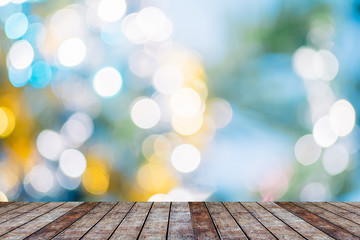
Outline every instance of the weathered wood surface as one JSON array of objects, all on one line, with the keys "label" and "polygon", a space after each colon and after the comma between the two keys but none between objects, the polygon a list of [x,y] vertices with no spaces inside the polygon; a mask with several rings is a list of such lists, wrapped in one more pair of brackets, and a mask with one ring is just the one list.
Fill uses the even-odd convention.
[{"label": "weathered wood surface", "polygon": [[175,239],[313,239],[360,239],[360,204],[356,202],[188,202],[98,202],[0,202],[0,239]]}]

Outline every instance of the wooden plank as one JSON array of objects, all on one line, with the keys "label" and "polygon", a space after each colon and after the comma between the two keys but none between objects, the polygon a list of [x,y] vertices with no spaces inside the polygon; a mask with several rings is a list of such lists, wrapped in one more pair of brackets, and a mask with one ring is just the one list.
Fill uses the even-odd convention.
[{"label": "wooden plank", "polygon": [[25,213],[29,211],[39,207],[47,203],[45,202],[31,202],[31,203],[24,205],[20,207],[7,212],[1,215],[0,216],[0,223],[2,223],[16,217]]},{"label": "wooden plank", "polygon": [[281,239],[305,239],[301,235],[292,229],[287,225],[273,215],[256,202],[243,202],[242,205],[269,230],[273,234],[278,238]]},{"label": "wooden plank", "polygon": [[105,239],[109,238],[126,215],[134,205],[134,203],[128,202],[120,202],[112,209],[107,213],[105,217],[86,233],[82,238],[83,239]]},{"label": "wooden plank", "polygon": [[176,240],[185,239],[189,240],[191,239],[195,239],[195,237],[193,229],[192,222],[189,205],[187,202],[173,202],[171,206],[169,225],[168,235],[169,239]]},{"label": "wooden plank", "polygon": [[205,203],[201,202],[189,202],[189,204],[192,220],[195,236],[198,239],[219,239],[219,236],[216,230],[215,226],[205,205]]},{"label": "wooden plank", "polygon": [[20,226],[44,214],[64,203],[56,202],[51,202],[53,203],[48,203],[32,210],[28,212],[18,216],[0,224],[0,236],[7,233],[7,232],[11,231]]},{"label": "wooden plank", "polygon": [[1,208],[0,209],[0,214],[3,214],[7,212],[20,207],[26,205],[30,203],[26,202],[13,202],[13,203],[6,205]]},{"label": "wooden plank", "polygon": [[360,202],[346,202],[349,204],[355,207],[356,207],[360,208]]},{"label": "wooden plank", "polygon": [[360,208],[354,207],[354,206],[349,204],[345,202],[328,202],[332,205],[339,207],[348,211],[354,213],[358,215],[360,215]]},{"label": "wooden plank", "polygon": [[276,239],[264,226],[245,209],[240,203],[236,202],[224,202],[224,204],[227,209],[241,227],[242,229],[250,239]]},{"label": "wooden plank", "polygon": [[278,202],[276,203],[290,212],[303,219],[324,232],[332,237],[336,239],[342,239],[346,240],[355,239],[360,239],[360,238],[341,228],[320,217],[305,209],[296,205],[296,204],[288,202]]},{"label": "wooden plank", "polygon": [[52,222],[58,218],[65,214],[72,209],[81,204],[81,202],[67,202],[62,205],[39,217],[15,229],[3,236],[4,239],[23,239],[28,236]]},{"label": "wooden plank", "polygon": [[62,231],[74,222],[80,218],[92,209],[99,204],[96,202],[85,202],[76,207],[61,217],[47,225],[41,229],[37,231],[25,239],[35,239],[33,240],[42,239],[49,239],[53,237]]},{"label": "wooden plank", "polygon": [[143,226],[152,204],[151,202],[137,202],[115,231],[111,237],[110,239],[134,239],[138,237]]},{"label": "wooden plank", "polygon": [[259,202],[259,204],[265,208],[274,215],[286,224],[292,228],[303,236],[308,239],[320,239],[318,240],[334,239],[302,219],[289,212],[283,208],[279,206],[273,202]]},{"label": "wooden plank", "polygon": [[169,220],[170,202],[154,202],[150,212],[147,218],[143,228],[140,235],[140,239],[166,239],[167,235],[168,222]]},{"label": "wooden plank", "polygon": [[55,237],[54,239],[79,239],[108,212],[111,208],[117,204],[114,202],[102,202],[78,220]]},{"label": "wooden plank", "polygon": [[315,214],[332,223],[359,237],[360,237],[360,226],[357,224],[339,216],[333,213],[318,207],[308,202],[298,202],[295,204]]},{"label": "wooden plank", "polygon": [[318,207],[322,208],[339,216],[347,219],[355,223],[360,224],[360,216],[339,207],[337,207],[328,203],[324,202],[313,202],[312,204],[316,205]]},{"label": "wooden plank", "polygon": [[207,202],[206,205],[217,229],[221,239],[248,239],[240,227],[234,219],[221,202]]},{"label": "wooden plank", "polygon": [[0,208],[7,205],[13,203],[11,202],[0,202]]}]

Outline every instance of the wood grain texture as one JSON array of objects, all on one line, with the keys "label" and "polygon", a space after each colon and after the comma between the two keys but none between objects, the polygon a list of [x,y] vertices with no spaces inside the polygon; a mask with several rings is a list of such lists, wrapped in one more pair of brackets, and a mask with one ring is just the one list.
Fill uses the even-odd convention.
[{"label": "wood grain texture", "polygon": [[46,202],[32,202],[28,204],[25,204],[19,207],[9,211],[0,215],[0,223],[2,223],[16,217],[34,209],[46,204]]},{"label": "wood grain texture", "polygon": [[224,202],[224,205],[237,222],[241,227],[242,229],[250,239],[276,239],[266,228],[239,203],[237,202]]},{"label": "wood grain texture", "polygon": [[152,207],[152,203],[148,202],[137,202],[127,215],[113,234],[110,239],[136,239],[140,234],[140,232],[142,228],[147,217],[151,207]]},{"label": "wood grain texture", "polygon": [[33,240],[42,239],[49,239],[55,236],[84,215],[92,209],[99,204],[96,202],[87,202],[81,204],[70,211],[61,217],[42,228],[25,239],[35,239]]},{"label": "wood grain texture", "polygon": [[239,239],[241,240],[248,239],[247,237],[234,219],[221,202],[208,202],[206,204],[210,214],[215,224],[215,226],[218,230],[221,239]]},{"label": "wood grain texture", "polygon": [[10,204],[8,204],[0,208],[0,213],[2,216],[2,214],[17,208],[25,205],[30,204],[27,202],[14,202]]},{"label": "wood grain texture", "polygon": [[316,206],[326,210],[335,214],[339,216],[347,219],[355,223],[360,224],[360,216],[354,213],[348,211],[342,208],[338,207],[335,206],[328,203],[318,202],[313,202],[312,204],[316,205]]},{"label": "wood grain texture", "polygon": [[304,237],[302,236],[287,225],[257,203],[255,202],[245,202],[241,204],[256,218],[270,231],[278,238],[281,239],[304,239]]},{"label": "wood grain texture", "polygon": [[154,202],[150,212],[147,218],[143,228],[141,232],[139,240],[140,239],[166,239],[167,235],[168,224],[170,207],[170,203],[168,202]]},{"label": "wood grain texture", "polygon": [[201,202],[190,202],[189,205],[192,218],[192,222],[194,230],[195,236],[198,239],[219,239],[219,237],[217,231],[208,211],[205,205],[205,203]]},{"label": "wood grain texture", "polygon": [[100,237],[104,239],[105,239],[109,238],[130,210],[133,207],[134,203],[128,202],[121,202],[116,204],[114,208],[113,208],[105,215],[103,219],[99,222],[85,234],[82,238],[83,239],[96,239]]},{"label": "wood grain texture", "polygon": [[173,202],[171,206],[169,225],[168,236],[169,239],[177,240],[182,239],[187,239],[188,240],[195,239],[195,237],[193,229],[192,222],[189,205],[187,202]]},{"label": "wood grain texture", "polygon": [[341,217],[331,212],[319,207],[314,205],[314,204],[307,202],[298,202],[297,205],[304,208],[305,209],[334,224],[341,228],[342,228],[351,233],[359,237],[360,235],[360,225],[357,224],[347,219]]},{"label": "wood grain texture", "polygon": [[102,202],[78,220],[64,230],[54,238],[59,240],[62,239],[71,239],[69,240],[77,239],[81,238],[86,232],[102,218],[116,203]]},{"label": "wood grain texture", "polygon": [[15,229],[20,226],[25,224],[30,221],[46,213],[59,206],[63,204],[64,203],[55,202],[51,202],[53,203],[48,203],[43,205],[28,212],[11,219],[0,224],[0,236],[5,234]]},{"label": "wood grain texture", "polygon": [[346,210],[350,212],[354,213],[358,215],[360,215],[360,208],[354,207],[354,206],[349,204],[345,202],[330,202],[329,204],[333,205]]},{"label": "wood grain texture", "polygon": [[334,239],[323,232],[318,229],[295,215],[289,212],[275,203],[271,202],[259,202],[260,205],[265,208],[275,216],[306,238],[309,239],[325,240]]},{"label": "wood grain texture", "polygon": [[0,202],[0,208],[7,205],[13,203],[11,202]]},{"label": "wood grain texture", "polygon": [[305,209],[301,207],[294,203],[286,202],[278,202],[276,203],[290,212],[303,219],[324,232],[330,236],[336,239],[342,239],[346,240],[355,239],[359,239],[358,237],[328,221]]}]

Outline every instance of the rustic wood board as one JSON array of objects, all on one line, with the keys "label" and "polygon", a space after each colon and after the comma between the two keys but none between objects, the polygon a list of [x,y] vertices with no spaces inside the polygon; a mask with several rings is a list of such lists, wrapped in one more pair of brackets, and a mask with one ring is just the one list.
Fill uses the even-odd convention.
[{"label": "rustic wood board", "polygon": [[356,239],[360,239],[360,204],[356,202],[153,202],[13,202],[0,202],[0,240],[5,239],[171,239],[175,240],[182,239]]}]

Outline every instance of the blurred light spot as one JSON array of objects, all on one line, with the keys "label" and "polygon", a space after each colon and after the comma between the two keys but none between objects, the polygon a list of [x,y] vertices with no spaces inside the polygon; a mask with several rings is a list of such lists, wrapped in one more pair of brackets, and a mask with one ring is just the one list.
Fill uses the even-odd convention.
[{"label": "blurred light spot", "polygon": [[43,24],[38,22],[30,24],[27,31],[23,37],[23,38],[27,40],[34,46],[42,46],[44,43],[46,39],[46,30]]},{"label": "blurred light spot", "polygon": [[9,109],[5,107],[0,107],[0,138],[4,138],[10,135],[15,127],[15,117],[12,111]]},{"label": "blurred light spot", "polygon": [[145,138],[145,139],[142,144],[142,151],[143,155],[147,158],[149,158],[155,153],[155,149],[154,146],[155,142],[159,135],[154,134]]},{"label": "blurred light spot", "polygon": [[314,80],[319,79],[327,81],[333,80],[336,76],[340,67],[336,58],[332,53],[327,50],[321,50],[318,52],[313,49],[306,47],[300,47],[295,53],[293,57],[293,65],[294,69],[297,74],[305,79]]},{"label": "blurred light spot", "polygon": [[131,111],[131,118],[134,123],[139,127],[145,129],[151,128],[155,126],[159,121],[161,116],[161,113],[160,108],[156,102],[151,99],[147,98],[142,98],[135,100],[136,101],[132,104]]},{"label": "blurred light spot", "polygon": [[95,74],[93,82],[93,86],[96,92],[101,96],[105,97],[109,97],[115,95],[120,89],[122,85],[122,78],[120,74],[115,68],[109,67],[105,67],[101,69]]},{"label": "blurred light spot", "polygon": [[60,46],[58,50],[58,58],[60,63],[64,66],[69,67],[73,67],[80,64],[84,59],[86,54],[86,48],[84,42],[80,39],[76,38],[72,38],[64,41]]},{"label": "blurred light spot", "polygon": [[165,194],[156,194],[152,196],[151,196],[148,201],[149,202],[166,202],[171,201],[171,198]]},{"label": "blurred light spot", "polygon": [[101,38],[106,44],[114,46],[117,45],[123,45],[125,39],[123,34],[121,30],[120,31],[119,23],[117,22],[113,23],[108,23],[104,24],[101,28]]},{"label": "blurred light spot", "polygon": [[132,72],[133,73],[137,76],[142,78],[149,77],[154,73],[157,66],[157,64],[156,59],[153,58],[149,56],[143,51],[138,51],[131,55],[129,59],[129,67]]},{"label": "blurred light spot", "polygon": [[153,77],[153,83],[156,90],[164,94],[171,94],[182,86],[184,80],[181,71],[177,68],[173,66],[169,65],[165,65],[165,66],[160,67],[155,73]]},{"label": "blurred light spot", "polygon": [[78,113],[73,114],[65,123],[61,129],[61,133],[69,146],[74,147],[79,147],[92,135],[94,126],[93,127],[93,122],[90,116],[86,115],[88,114],[78,112]]},{"label": "blurred light spot", "polygon": [[199,165],[201,160],[201,156],[199,150],[194,146],[190,144],[184,144],[177,146],[173,151],[171,157],[171,162],[175,169],[179,171],[184,173],[188,173],[194,171]]},{"label": "blurred light spot", "polygon": [[308,183],[302,190],[300,196],[300,200],[303,201],[323,201],[327,199],[327,191],[324,185],[320,183]]},{"label": "blurred light spot", "polygon": [[347,167],[349,163],[349,154],[346,148],[341,144],[335,144],[324,151],[322,158],[322,162],[325,170],[331,175],[335,175],[339,174],[344,171]]},{"label": "blurred light spot", "polygon": [[146,7],[139,12],[136,19],[136,22],[141,32],[145,35],[148,40],[158,42],[164,41],[168,39],[173,31],[173,27],[171,22],[161,10],[157,8],[153,7]]},{"label": "blurred light spot", "polygon": [[10,1],[11,0],[0,0],[0,7],[3,6],[7,5]]},{"label": "blurred light spot", "polygon": [[56,172],[56,176],[59,183],[64,189],[70,190],[74,190],[80,186],[81,182],[81,177],[74,178],[66,176],[61,170],[59,170]]},{"label": "blurred light spot", "polygon": [[331,107],[329,116],[332,130],[339,136],[345,136],[349,134],[353,129],[355,125],[356,118],[356,114],[352,104],[347,101],[343,99],[342,99],[333,104],[333,106]]},{"label": "blurred light spot", "polygon": [[232,118],[233,114],[232,108],[231,107],[229,103],[224,99],[218,98],[214,98],[216,99],[212,99],[207,103],[207,107],[206,110],[213,120],[215,124],[216,128],[223,128],[229,124]]},{"label": "blurred light spot", "polygon": [[16,87],[20,87],[25,86],[28,82],[31,76],[32,72],[32,68],[18,69],[17,69],[12,66],[10,66],[8,73],[9,79],[12,85]]},{"label": "blurred light spot", "polygon": [[35,88],[42,88],[46,86],[50,83],[52,76],[52,71],[50,67],[46,62],[42,61],[36,61],[32,66],[32,72],[30,80],[30,84]]},{"label": "blurred light spot", "polygon": [[174,114],[171,120],[171,121],[173,129],[178,133],[182,135],[191,135],[197,132],[201,127],[203,123],[203,118],[202,114],[196,114],[196,115],[189,117],[186,118],[175,115]]},{"label": "blurred light spot", "polygon": [[124,34],[129,41],[136,44],[140,44],[145,43],[146,39],[144,33],[139,29],[136,18],[137,20],[138,13],[130,13],[132,14],[127,15],[122,22],[121,29]]},{"label": "blurred light spot", "polygon": [[28,28],[28,20],[26,16],[22,13],[15,13],[8,18],[5,23],[5,33],[9,39],[16,39],[21,37],[24,35]]},{"label": "blurred light spot", "polygon": [[32,62],[34,58],[34,51],[32,47],[28,41],[24,40],[19,40],[12,45],[10,49],[9,54],[10,61],[13,67],[17,69],[23,69],[29,67]]},{"label": "blurred light spot", "polygon": [[0,193],[0,202],[7,202],[8,200],[7,196],[5,194],[5,192],[4,194],[1,190]]},{"label": "blurred light spot", "polygon": [[49,130],[44,130],[38,135],[36,143],[37,147],[38,150],[41,155],[47,159],[52,160],[57,160],[64,149],[65,147],[63,138],[57,133],[53,131]]},{"label": "blurred light spot", "polygon": [[52,173],[47,167],[42,165],[38,165],[38,166],[33,167],[30,173],[29,174],[29,180],[32,187],[37,191],[41,193],[45,193],[49,192],[52,188],[54,184],[54,178]]},{"label": "blurred light spot", "polygon": [[327,116],[320,118],[315,124],[313,130],[313,135],[316,142],[318,144],[322,147],[328,147],[334,144],[336,141],[338,137],[337,136],[332,130],[329,116]]},{"label": "blurred light spot", "polygon": [[50,30],[52,35],[56,37],[57,39],[62,40],[68,37],[78,36],[80,32],[81,34],[82,28],[82,21],[81,17],[77,11],[73,9],[69,8],[65,8],[59,10],[54,13],[50,20],[49,27]]},{"label": "blurred light spot", "polygon": [[29,0],[11,0],[12,3],[16,4],[20,4],[28,1]]},{"label": "blurred light spot", "polygon": [[137,181],[142,188],[148,191],[160,191],[165,190],[170,187],[173,183],[173,182],[170,175],[166,169],[161,165],[159,164],[147,163],[140,168],[137,174]]},{"label": "blurred light spot", "polygon": [[282,197],[286,192],[288,188],[289,182],[289,180],[287,176],[283,171],[279,170],[274,170],[276,171],[267,171],[262,177],[261,175],[261,179],[259,182],[259,192],[261,195],[263,199],[273,199],[270,201],[273,201]]},{"label": "blurred light spot", "polygon": [[118,20],[125,14],[127,6],[126,1],[122,0],[103,0],[99,3],[98,10],[98,16],[104,21],[109,22],[113,22]]},{"label": "blurred light spot", "polygon": [[82,184],[86,191],[87,191],[92,194],[98,195],[102,195],[103,194],[107,191],[109,184],[109,176],[106,170],[103,168],[95,166],[89,166],[85,171],[83,175],[82,176]]},{"label": "blurred light spot", "polygon": [[79,151],[75,149],[70,149],[66,150],[61,154],[59,164],[60,168],[64,174],[70,177],[77,178],[75,177],[79,177],[82,175],[86,168],[86,159],[84,155]]},{"label": "blurred light spot", "polygon": [[177,115],[183,117],[190,117],[196,114],[200,111],[201,105],[201,101],[200,97],[197,92],[190,88],[182,88],[175,91],[171,98],[171,107],[173,112]]},{"label": "blurred light spot", "polygon": [[313,137],[313,135],[309,134],[307,134],[298,139],[295,146],[295,154],[296,158],[301,164],[305,165],[309,165],[317,161],[317,160],[320,156],[321,152],[321,147],[317,144],[316,143]]}]

